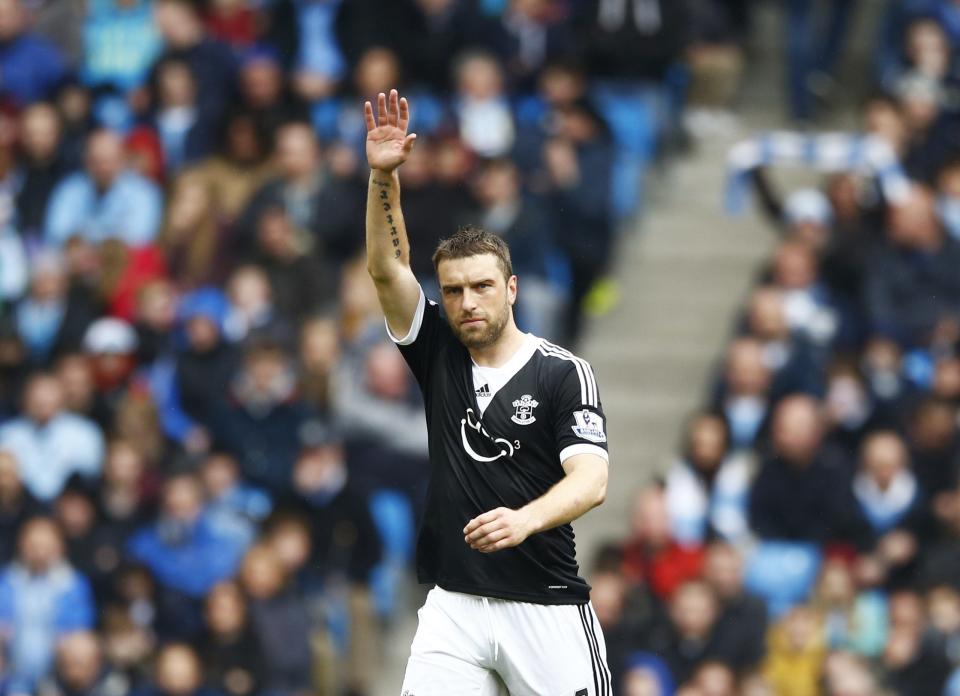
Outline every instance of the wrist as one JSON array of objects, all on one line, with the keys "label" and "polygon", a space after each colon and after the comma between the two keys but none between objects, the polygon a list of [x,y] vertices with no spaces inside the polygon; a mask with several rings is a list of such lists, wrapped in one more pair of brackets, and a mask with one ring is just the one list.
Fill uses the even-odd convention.
[{"label": "wrist", "polygon": [[523,526],[525,534],[525,538],[542,531],[542,523],[534,507],[533,502],[517,510],[523,521]]},{"label": "wrist", "polygon": [[399,165],[392,169],[383,169],[371,167],[370,171],[372,176],[380,176],[390,178],[396,177]]}]

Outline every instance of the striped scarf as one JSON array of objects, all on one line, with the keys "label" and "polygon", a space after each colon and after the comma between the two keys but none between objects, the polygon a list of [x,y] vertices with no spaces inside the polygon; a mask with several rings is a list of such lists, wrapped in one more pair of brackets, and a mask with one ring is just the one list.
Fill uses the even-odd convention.
[{"label": "striped scarf", "polygon": [[807,167],[826,172],[856,171],[875,176],[886,199],[893,202],[902,201],[907,194],[910,184],[895,153],[886,141],[875,135],[838,133],[806,134],[789,131],[773,131],[738,143],[730,149],[727,159],[727,175],[725,195],[725,208],[731,214],[741,214],[744,210],[749,189],[751,171],[759,167],[778,165]]}]

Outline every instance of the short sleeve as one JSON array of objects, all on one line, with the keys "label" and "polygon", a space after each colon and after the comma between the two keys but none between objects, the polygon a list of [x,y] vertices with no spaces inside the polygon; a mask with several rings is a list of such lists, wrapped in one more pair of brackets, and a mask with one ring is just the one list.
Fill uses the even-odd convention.
[{"label": "short sleeve", "polygon": [[605,419],[593,370],[587,362],[578,358],[572,358],[562,362],[562,371],[558,371],[558,385],[556,395],[557,407],[555,425],[555,436],[561,464],[570,457],[587,453],[594,454],[608,461],[608,449]]},{"label": "short sleeve", "polygon": [[401,338],[394,336],[387,324],[387,332],[392,341],[396,344],[421,386],[425,385],[430,368],[434,362],[443,334],[444,319],[441,317],[438,305],[426,299],[421,287],[418,305],[407,334]]}]

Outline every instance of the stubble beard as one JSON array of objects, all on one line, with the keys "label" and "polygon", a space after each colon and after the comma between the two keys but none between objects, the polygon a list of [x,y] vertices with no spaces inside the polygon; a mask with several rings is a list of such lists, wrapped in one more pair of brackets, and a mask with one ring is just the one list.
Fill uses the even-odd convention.
[{"label": "stubble beard", "polygon": [[485,331],[479,332],[466,332],[460,323],[449,322],[452,330],[460,342],[469,349],[485,349],[496,343],[502,335],[506,327],[510,313],[510,304],[506,302],[501,312],[496,315],[488,314],[485,318],[487,322]]}]

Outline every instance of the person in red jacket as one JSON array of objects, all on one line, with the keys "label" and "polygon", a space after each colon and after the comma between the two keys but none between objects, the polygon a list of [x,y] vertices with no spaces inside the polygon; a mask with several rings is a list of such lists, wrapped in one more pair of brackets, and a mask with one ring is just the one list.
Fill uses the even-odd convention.
[{"label": "person in red jacket", "polygon": [[655,485],[641,489],[636,496],[633,510],[631,535],[623,547],[623,573],[631,582],[647,584],[659,599],[667,600],[680,585],[699,576],[703,565],[704,551],[701,545],[682,546],[672,537],[664,492],[661,486]]}]

